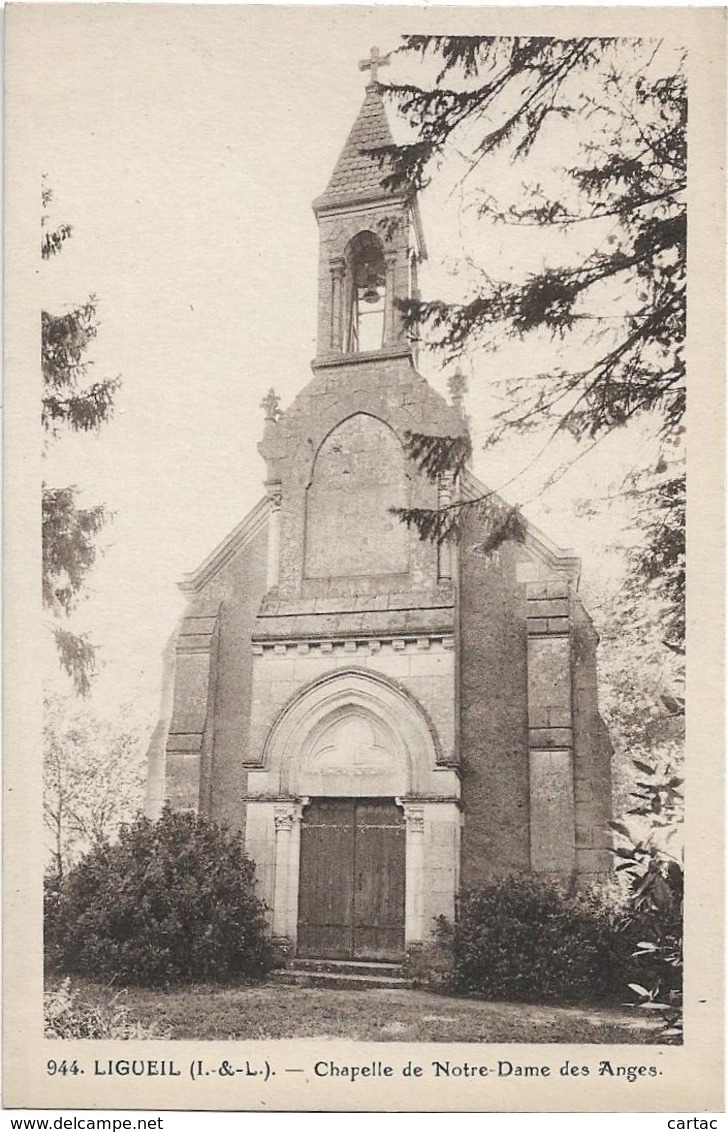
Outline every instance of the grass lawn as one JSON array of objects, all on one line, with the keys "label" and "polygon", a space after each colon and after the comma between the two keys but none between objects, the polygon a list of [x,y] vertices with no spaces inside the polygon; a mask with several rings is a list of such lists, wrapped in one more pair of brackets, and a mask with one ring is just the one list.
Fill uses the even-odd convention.
[{"label": "grass lawn", "polygon": [[116,995],[136,1020],[155,1027],[159,1035],[175,1039],[201,1040],[319,1038],[333,1038],[368,1041],[612,1043],[656,1043],[659,1026],[650,1017],[628,1008],[567,1007],[485,1002],[472,999],[451,997],[414,990],[377,990],[353,991],[265,984],[224,986],[199,983],[162,991],[131,987],[123,991],[87,981],[73,980],[81,1000],[91,1003],[105,1002]]}]

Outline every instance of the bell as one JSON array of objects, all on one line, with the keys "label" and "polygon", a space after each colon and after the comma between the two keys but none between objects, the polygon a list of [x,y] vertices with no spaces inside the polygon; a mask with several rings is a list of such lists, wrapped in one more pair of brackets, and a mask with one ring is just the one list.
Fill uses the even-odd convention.
[{"label": "bell", "polygon": [[369,304],[374,304],[378,302],[381,297],[380,290],[380,284],[379,277],[374,273],[370,273],[367,278],[364,289],[361,296],[363,301]]}]

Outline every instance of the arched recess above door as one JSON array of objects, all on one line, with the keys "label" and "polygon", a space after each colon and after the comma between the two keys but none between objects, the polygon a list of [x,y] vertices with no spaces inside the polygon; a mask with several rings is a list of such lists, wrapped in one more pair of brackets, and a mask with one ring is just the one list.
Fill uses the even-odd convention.
[{"label": "arched recess above door", "polygon": [[318,449],[306,495],[306,519],[304,575],[308,579],[393,575],[405,574],[409,568],[409,542],[407,528],[391,509],[408,507],[407,477],[402,444],[393,430],[380,419],[367,413],[358,412],[341,421],[325,438]]},{"label": "arched recess above door", "polygon": [[250,792],[291,796],[382,796],[459,795],[459,782],[455,771],[438,765],[439,737],[417,699],[382,674],[355,668],[330,673],[301,690],[285,707],[270,730],[263,752],[263,770],[250,772],[249,785]]}]

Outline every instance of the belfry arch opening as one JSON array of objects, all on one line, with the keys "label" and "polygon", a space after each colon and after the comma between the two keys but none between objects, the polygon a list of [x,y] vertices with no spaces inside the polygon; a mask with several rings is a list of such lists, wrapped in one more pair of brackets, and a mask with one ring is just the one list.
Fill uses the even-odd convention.
[{"label": "belfry arch opening", "polygon": [[381,241],[371,231],[361,231],[349,242],[345,254],[345,315],[344,338],[345,352],[354,353],[375,351],[381,349],[384,344],[386,300],[386,265]]}]

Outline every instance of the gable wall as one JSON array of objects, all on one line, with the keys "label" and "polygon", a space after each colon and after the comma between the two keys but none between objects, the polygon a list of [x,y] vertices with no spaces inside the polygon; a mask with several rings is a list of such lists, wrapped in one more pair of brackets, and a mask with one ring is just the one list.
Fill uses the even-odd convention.
[{"label": "gable wall", "polygon": [[[343,421],[345,433],[360,414],[370,419],[369,429],[387,427],[398,437],[404,454],[405,434],[410,431],[438,435],[454,435],[462,429],[462,420],[414,369],[409,357],[368,356],[353,362],[321,368],[276,422],[268,421],[260,450],[267,463],[266,483],[280,485],[281,498],[278,594],[281,600],[382,593],[383,574],[358,572],[349,576],[312,576],[304,570],[306,535],[307,498],[318,493],[314,479],[316,456]],[[403,531],[387,518],[390,539],[398,544],[403,541],[407,556],[407,583],[403,587],[401,575],[393,575],[386,587],[391,591],[431,589],[437,578],[437,550],[432,543],[420,541],[415,531]],[[437,507],[437,487],[403,463],[399,490],[390,481],[387,506],[383,492],[378,502],[383,508],[402,501],[411,507]],[[361,539],[361,527],[354,526],[354,533]],[[401,570],[403,562],[395,562],[396,571]],[[326,504],[331,509],[335,502],[330,498]]]}]

